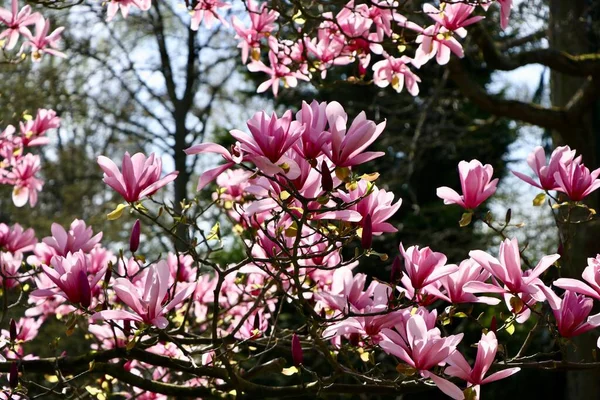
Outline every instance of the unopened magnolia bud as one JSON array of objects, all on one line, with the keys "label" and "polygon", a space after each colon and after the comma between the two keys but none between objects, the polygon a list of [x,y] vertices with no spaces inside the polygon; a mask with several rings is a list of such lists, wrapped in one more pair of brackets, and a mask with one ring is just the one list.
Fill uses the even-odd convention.
[{"label": "unopened magnolia bud", "polygon": [[350,333],[349,337],[349,341],[352,346],[357,347],[359,346],[360,335],[356,332],[352,332],[354,333]]},{"label": "unopened magnolia bud", "polygon": [[333,181],[330,169],[325,161],[324,160],[321,164],[321,172],[322,176],[321,180],[321,184],[324,191],[329,192],[333,190]]},{"label": "unopened magnolia bud", "polygon": [[16,322],[15,320],[11,318],[10,323],[10,341],[13,342],[17,339],[17,329]]},{"label": "unopened magnolia bud", "polygon": [[303,353],[299,337],[294,333],[292,337],[292,341],[291,346],[293,362],[295,366],[300,366],[303,362]]},{"label": "unopened magnolia bud", "polygon": [[12,389],[14,389],[18,387],[19,380],[18,371],[18,366],[17,362],[12,362],[10,367],[9,374],[9,384]]},{"label": "unopened magnolia bud", "polygon": [[489,330],[495,333],[496,333],[497,329],[497,321],[495,316],[493,316],[491,321]]},{"label": "unopened magnolia bud", "polygon": [[373,235],[372,232],[372,223],[371,214],[367,214],[367,215],[363,220],[363,227],[361,240],[361,244],[362,248],[366,250],[371,248],[372,246]]},{"label": "unopened magnolia bud", "polygon": [[140,242],[140,238],[141,226],[139,219],[137,219],[134,224],[131,232],[130,241],[130,250],[133,254],[134,253],[138,250]]},{"label": "unopened magnolia bud", "polygon": [[104,283],[105,287],[108,287],[109,284],[112,276],[112,265],[109,265],[106,271],[104,279]]},{"label": "unopened magnolia bud", "polygon": [[402,271],[401,265],[401,261],[399,256],[397,256],[394,260],[391,271],[391,277],[390,279],[392,283],[396,283],[397,282],[401,279]]}]

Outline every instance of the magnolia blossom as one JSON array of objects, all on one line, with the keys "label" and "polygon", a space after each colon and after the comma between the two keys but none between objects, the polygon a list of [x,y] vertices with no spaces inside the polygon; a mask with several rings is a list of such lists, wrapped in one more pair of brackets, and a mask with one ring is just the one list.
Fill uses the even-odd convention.
[{"label": "magnolia blossom", "polygon": [[600,176],[600,168],[590,172],[590,171],[585,165],[581,163],[581,157],[578,157],[570,163],[566,165],[562,165],[554,175],[555,179],[560,191],[564,192],[572,201],[580,201],[600,187],[600,179],[597,178]]},{"label": "magnolia blossom", "polygon": [[127,320],[156,326],[160,329],[166,328],[168,324],[166,316],[170,310],[180,304],[193,294],[196,285],[186,284],[178,285],[179,290],[167,305],[162,305],[169,288],[170,269],[165,261],[161,261],[147,268],[144,280],[139,282],[142,287],[132,284],[128,278],[117,278],[112,287],[119,299],[132,309],[133,313],[125,310],[106,310],[94,314],[93,320]]},{"label": "magnolia blossom", "polygon": [[436,195],[444,200],[444,204],[456,204],[466,209],[475,209],[482,203],[495,193],[498,181],[498,178],[492,180],[493,171],[493,167],[487,163],[484,167],[478,160],[473,160],[469,162],[463,161],[459,162],[458,167],[462,191],[462,196],[452,189],[447,187],[441,187],[437,189]]},{"label": "magnolia blossom", "polygon": [[194,30],[198,30],[200,24],[203,20],[207,28],[210,29],[215,21],[220,21],[224,26],[228,26],[228,24],[223,17],[220,16],[217,11],[219,8],[224,9],[232,8],[230,4],[217,0],[199,0],[193,10],[192,15],[190,29]]},{"label": "magnolia blossom", "polygon": [[404,361],[412,368],[418,371],[425,377],[432,377],[433,375],[428,371],[436,366],[445,363],[450,355],[455,352],[457,344],[462,340],[463,334],[453,335],[443,338],[439,329],[428,327],[424,318],[419,313],[411,316],[406,323],[405,331],[398,331],[390,329],[382,329],[382,341],[378,344],[384,351],[397,357]]},{"label": "magnolia blossom", "polygon": [[465,291],[465,285],[469,282],[475,281],[484,282],[490,278],[491,274],[483,268],[472,259],[468,259],[460,263],[458,270],[439,279],[440,284],[445,290],[445,294],[439,288],[431,284],[425,287],[426,291],[436,297],[454,304],[467,303],[482,303],[490,305],[495,305],[500,303],[500,299],[484,296],[476,296],[469,292]]},{"label": "magnolia blossom", "polygon": [[538,301],[544,301],[545,297],[540,287],[545,285],[538,277],[557,261],[561,256],[557,254],[549,255],[542,257],[534,269],[525,273],[521,268],[521,258],[517,239],[506,239],[501,243],[499,251],[499,257],[496,258],[481,250],[470,251],[469,256],[473,259],[486,270],[491,273],[494,278],[491,284],[475,281],[470,282],[465,285],[465,291],[473,293],[510,293],[515,295],[520,294],[528,295]]},{"label": "magnolia blossom", "polygon": [[[498,342],[494,333],[490,331],[486,334],[482,334],[481,339],[477,345],[477,356],[473,368],[459,351],[454,352],[448,357],[447,362],[450,365],[443,371],[447,375],[456,377],[467,382],[468,389],[474,396],[469,399],[480,399],[480,385],[481,385],[504,379],[520,371],[520,368],[510,368],[499,371],[485,377],[493,363],[498,349]],[[431,377],[440,389],[454,399],[459,400],[465,399],[464,392],[454,384],[439,377]]]},{"label": "magnolia blossom", "polygon": [[23,146],[38,146],[47,144],[50,140],[46,137],[42,137],[47,130],[58,128],[60,125],[60,119],[54,110],[48,109],[38,109],[37,112],[36,117],[25,122],[20,122],[20,129]]},{"label": "magnolia blossom", "polygon": [[407,64],[411,63],[412,59],[406,56],[398,58],[387,56],[385,60],[381,60],[373,65],[374,77],[374,84],[380,87],[387,87],[390,83],[396,92],[401,92],[405,85],[408,91],[411,95],[416,96],[419,94],[419,89],[418,84],[422,80],[408,68]]},{"label": "magnolia blossom", "polygon": [[32,60],[39,63],[44,53],[59,57],[65,58],[67,55],[57,50],[61,34],[65,27],[60,27],[48,34],[50,27],[50,21],[40,17],[35,24],[35,36],[28,32],[23,34],[29,39],[24,45],[24,47],[32,46]]},{"label": "magnolia blossom", "polygon": [[431,59],[435,57],[436,61],[439,65],[445,65],[450,61],[451,52],[460,58],[464,57],[464,51],[461,44],[454,38],[453,33],[441,25],[437,24],[428,27],[422,31],[422,34],[417,37],[416,42],[420,44],[415,54],[412,64],[419,68]]},{"label": "magnolia blossom", "polygon": [[401,242],[400,247],[400,251],[404,260],[404,272],[410,280],[412,288],[416,290],[421,289],[443,277],[457,271],[458,267],[452,264],[446,265],[447,257],[443,254],[438,252],[434,252],[428,247],[421,249],[417,246],[411,246],[405,250]]},{"label": "magnolia blossom", "polygon": [[37,241],[36,239],[34,230],[30,228],[25,230],[18,224],[14,224],[12,227],[0,222],[0,251],[4,250],[12,253],[32,251]]},{"label": "magnolia blossom", "polygon": [[480,16],[475,16],[471,17],[472,12],[475,10],[475,6],[464,3],[450,3],[442,2],[439,10],[429,3],[423,4],[423,11],[431,18],[446,29],[455,33],[462,38],[466,37],[467,33],[465,27],[478,22],[486,17]]},{"label": "magnolia blossom", "polygon": [[108,2],[107,15],[106,21],[108,22],[112,20],[120,9],[123,18],[127,18],[131,7],[136,7],[144,11],[148,11],[151,5],[151,0],[111,0]]},{"label": "magnolia blossom", "polygon": [[65,256],[69,253],[74,253],[81,250],[85,253],[89,253],[102,239],[103,233],[100,232],[94,236],[91,226],[87,227],[84,221],[76,219],[71,224],[68,232],[60,225],[56,223],[51,224],[52,236],[43,238],[42,242],[46,245],[54,250],[54,254]]},{"label": "magnolia blossom", "polygon": [[22,207],[29,201],[30,206],[34,207],[37,202],[38,192],[43,188],[43,182],[35,176],[41,168],[39,156],[28,153],[23,157],[14,160],[13,168],[9,175],[14,185],[12,196],[13,203],[18,207]]},{"label": "magnolia blossom", "polygon": [[79,304],[85,308],[91,307],[92,299],[92,289],[104,276],[105,268],[97,273],[92,275],[88,273],[89,259],[82,251],[74,253],[69,253],[66,257],[60,256],[54,256],[51,261],[51,267],[42,264],[42,269],[47,276],[56,286],[55,288],[45,289],[38,289],[32,292],[32,296],[39,297],[50,297],[56,295],[62,296],[74,304]]},{"label": "magnolia blossom", "polygon": [[[331,212],[332,217],[350,221],[354,221],[354,215],[347,219],[343,211],[356,211],[360,216],[359,223],[364,233],[366,217],[370,215],[370,226],[371,234],[377,236],[383,233],[390,233],[397,232],[397,229],[387,221],[397,212],[402,203],[402,199],[398,199],[394,204],[394,193],[379,188],[364,180],[360,180],[357,184],[357,188],[347,193],[338,190],[338,197],[346,203],[357,202],[346,210],[339,212]],[[331,218],[327,215],[327,219]],[[325,218],[321,215],[320,218]]]},{"label": "magnolia blossom", "polygon": [[348,117],[343,108],[338,102],[330,102],[327,107],[327,117],[331,134],[331,143],[323,145],[323,151],[336,167],[349,167],[361,164],[382,156],[386,153],[380,152],[364,152],[364,150],[378,138],[385,128],[386,121],[377,124],[372,121],[367,119],[364,111],[359,114],[352,122],[349,128],[347,127]]},{"label": "magnolia blossom", "polygon": [[575,156],[575,150],[571,150],[568,146],[557,147],[552,153],[547,163],[545,153],[542,147],[538,146],[534,150],[527,158],[527,163],[537,176],[540,182],[538,183],[528,176],[522,173],[516,171],[512,171],[513,174],[531,185],[544,190],[561,190],[555,178],[555,174],[572,162]]},{"label": "magnolia blossom", "polygon": [[104,156],[99,156],[97,162],[104,172],[104,176],[103,181],[119,193],[128,202],[132,203],[140,200],[147,196],[150,196],[177,177],[178,171],[171,172],[164,177],[160,178],[162,171],[162,161],[153,153],[147,158],[143,153],[136,153],[131,157],[127,151],[123,157],[121,171],[113,161]]},{"label": "magnolia blossom", "polygon": [[587,284],[576,279],[568,278],[561,278],[554,281],[553,285],[559,288],[586,295],[595,299],[600,300],[600,254],[593,258],[587,258],[588,265],[584,270],[582,274],[583,279],[589,284]]},{"label": "magnolia blossom", "polygon": [[547,288],[544,292],[551,307],[556,320],[556,326],[561,336],[568,338],[580,335],[593,329],[600,324],[600,316],[590,317],[588,322],[588,317],[593,307],[593,300],[582,295],[577,294],[569,290],[566,290],[562,299],[557,296],[553,291]]},{"label": "magnolia blossom", "polygon": [[229,133],[241,143],[241,149],[254,164],[263,172],[270,175],[284,174],[291,179],[297,178],[301,172],[297,163],[285,154],[298,141],[305,127],[297,121],[292,121],[292,114],[289,110],[279,119],[274,112],[270,118],[265,112],[257,112],[247,123],[250,134],[237,130],[233,130]]},{"label": "magnolia blossom", "polygon": [[313,103],[309,104],[303,101],[301,110],[296,115],[296,120],[305,127],[299,141],[296,143],[295,148],[301,156],[309,160],[318,158],[322,153],[322,148],[330,143],[331,139],[331,135],[327,130],[327,110],[328,105],[325,101],[320,103],[313,99]]},{"label": "magnolia blossom", "polygon": [[5,47],[8,50],[12,50],[15,46],[20,35],[28,36],[32,34],[27,27],[36,23],[36,22],[43,17],[38,13],[31,13],[31,6],[25,5],[20,11],[18,5],[18,0],[11,0],[11,11],[0,7],[0,22],[7,26],[7,29],[0,33],[0,39],[8,38]]}]

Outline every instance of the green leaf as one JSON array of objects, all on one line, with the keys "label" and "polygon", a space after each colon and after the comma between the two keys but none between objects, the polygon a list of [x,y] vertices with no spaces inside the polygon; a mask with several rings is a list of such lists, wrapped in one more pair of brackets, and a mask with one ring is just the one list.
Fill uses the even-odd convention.
[{"label": "green leaf", "polygon": [[545,201],[546,195],[545,193],[541,193],[537,195],[536,195],[534,199],[533,200],[533,206],[538,207],[543,205]]},{"label": "green leaf", "polygon": [[122,216],[123,212],[127,207],[128,206],[124,204],[120,204],[116,207],[117,208],[108,214],[107,215],[107,219],[113,221],[111,220],[116,220],[120,218]]},{"label": "green leaf", "polygon": [[459,226],[461,227],[465,227],[469,225],[471,223],[473,214],[470,212],[465,212],[467,213],[463,213],[463,214],[460,221],[459,222]]}]

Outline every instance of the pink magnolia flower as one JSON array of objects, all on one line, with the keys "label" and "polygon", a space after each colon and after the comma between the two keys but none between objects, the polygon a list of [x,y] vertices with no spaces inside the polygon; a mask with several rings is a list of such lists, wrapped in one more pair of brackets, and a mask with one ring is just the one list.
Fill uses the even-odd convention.
[{"label": "pink magnolia flower", "polygon": [[153,153],[147,158],[143,153],[136,153],[131,157],[127,151],[123,158],[121,172],[112,160],[104,156],[99,156],[97,162],[104,172],[104,176],[103,181],[119,193],[126,201],[131,203],[138,201],[147,196],[151,196],[164,186],[177,178],[178,171],[171,172],[161,179],[160,176],[162,172],[162,161]]},{"label": "pink magnolia flower", "polygon": [[382,329],[382,336],[383,338],[379,345],[386,353],[391,354],[399,358],[426,377],[430,377],[429,370],[445,362],[452,353],[455,352],[457,344],[462,340],[463,334],[454,335],[443,338],[438,328],[429,328],[423,316],[416,314],[410,317],[406,324],[406,331],[398,333],[397,331],[390,329]]},{"label": "pink magnolia flower", "polygon": [[131,7],[136,7],[144,11],[148,11],[151,5],[151,0],[111,0],[108,4],[106,21],[109,22],[114,18],[119,10],[120,9],[123,18],[127,18]]},{"label": "pink magnolia flower", "polygon": [[577,294],[569,290],[566,290],[561,300],[552,290],[545,288],[544,293],[551,307],[556,320],[557,329],[562,337],[569,338],[580,335],[593,329],[600,324],[600,318],[588,317],[593,307],[593,300],[582,295]]},{"label": "pink magnolia flower", "polygon": [[490,278],[491,274],[485,270],[471,258],[460,263],[458,270],[439,279],[439,281],[445,290],[444,294],[438,287],[431,285],[426,286],[425,290],[431,294],[438,298],[454,304],[467,303],[482,303],[490,305],[496,305],[500,303],[500,300],[496,298],[483,296],[478,297],[464,290],[466,284],[473,281],[484,282]]},{"label": "pink magnolia flower", "polygon": [[232,24],[236,32],[236,38],[241,40],[237,47],[242,49],[242,60],[244,64],[246,63],[250,52],[252,52],[252,59],[256,61],[260,58],[260,40],[270,34],[275,28],[275,22],[280,15],[277,11],[269,9],[266,2],[261,3],[259,8],[253,0],[249,0],[245,2],[250,20],[251,25],[248,29],[236,16],[232,16]]},{"label": "pink magnolia flower", "polygon": [[197,187],[198,192],[215,179],[225,171],[232,167],[233,165],[241,163],[243,159],[242,151],[239,145],[233,146],[231,152],[222,146],[214,143],[203,143],[201,144],[195,145],[183,151],[188,155],[195,155],[205,153],[216,153],[221,155],[225,159],[226,163],[212,169],[205,171],[200,177]]},{"label": "pink magnolia flower", "polygon": [[385,121],[378,124],[372,121],[367,119],[364,111],[359,114],[353,121],[350,127],[347,127],[348,117],[343,108],[338,102],[330,102],[326,109],[330,133],[331,131],[331,145],[325,144],[322,149],[329,159],[333,162],[336,167],[349,167],[361,164],[382,156],[386,153],[380,152],[363,152],[369,145],[375,141],[384,130],[386,123]]},{"label": "pink magnolia flower", "polygon": [[[372,306],[368,306],[363,309],[363,312],[370,315],[351,317],[346,318],[327,327],[323,332],[323,338],[328,339],[336,339],[341,336],[345,336],[349,338],[353,335],[358,335],[361,340],[367,339],[372,343],[376,344],[380,343],[383,338],[381,334],[383,330],[391,328],[398,323],[398,317],[404,311],[397,311],[389,312],[387,304],[380,304]],[[390,291],[386,292],[389,296]]]},{"label": "pink magnolia flower", "polygon": [[20,122],[20,130],[23,143],[23,146],[37,146],[47,144],[50,140],[46,137],[40,137],[48,130],[58,128],[60,125],[60,118],[57,116],[55,111],[50,109],[38,109],[35,119],[24,122]]},{"label": "pink magnolia flower", "polygon": [[9,289],[11,289],[18,286],[20,281],[27,279],[19,271],[23,262],[23,257],[21,253],[0,252],[0,285]]},{"label": "pink magnolia flower", "polygon": [[310,105],[303,101],[301,110],[296,113],[296,120],[304,126],[304,130],[299,140],[294,147],[302,157],[308,160],[315,160],[324,153],[321,148],[331,141],[330,135],[327,131],[327,115],[326,111],[328,103],[324,102],[319,103],[315,99]]},{"label": "pink magnolia flower", "polygon": [[51,261],[52,268],[42,264],[42,270],[47,276],[56,286],[55,288],[45,289],[37,289],[30,294],[36,297],[50,297],[56,295],[62,296],[74,304],[79,304],[84,308],[88,308],[92,303],[92,290],[104,276],[105,268],[96,274],[89,274],[88,267],[90,258],[81,251],[74,253],[69,253],[66,257],[60,256],[54,256]]},{"label": "pink magnolia flower", "polygon": [[560,190],[560,186],[556,183],[555,175],[560,169],[572,162],[575,156],[575,150],[571,150],[568,146],[557,147],[553,152],[548,163],[546,163],[546,157],[542,147],[538,146],[534,150],[527,158],[527,163],[537,176],[540,182],[538,183],[528,176],[519,172],[512,171],[513,174],[531,185],[544,190]]},{"label": "pink magnolia flower", "polygon": [[263,72],[271,76],[269,79],[258,86],[257,93],[265,92],[270,86],[272,89],[273,95],[277,96],[279,89],[279,84],[281,80],[284,83],[285,87],[296,87],[298,83],[298,79],[306,81],[310,79],[305,75],[297,71],[292,70],[279,59],[274,51],[270,50],[268,56],[270,66],[266,66],[262,61],[252,61],[247,67],[250,72]]},{"label": "pink magnolia flower", "polygon": [[492,180],[493,171],[493,167],[487,163],[484,167],[478,160],[473,160],[469,162],[463,161],[459,162],[458,168],[463,196],[459,194],[449,187],[439,187],[436,192],[437,196],[444,200],[444,204],[456,204],[466,209],[475,209],[482,203],[495,193],[498,181],[498,178]]},{"label": "pink magnolia flower", "polygon": [[[19,342],[27,342],[32,340],[38,335],[39,329],[44,321],[44,318],[35,318],[21,317],[16,322],[16,331],[17,335],[15,340]],[[2,335],[6,337],[10,337],[10,333],[3,329],[1,332]]]},{"label": "pink magnolia flower", "polygon": [[353,311],[359,311],[370,305],[373,305],[373,296],[377,287],[381,284],[373,280],[365,290],[365,284],[368,277],[364,274],[353,274],[351,269],[347,267],[342,267],[335,270],[332,278],[331,289],[328,291],[318,292],[315,297],[327,304],[330,309],[346,312]]},{"label": "pink magnolia flower", "polygon": [[464,51],[461,44],[454,38],[453,33],[439,24],[429,26],[420,33],[415,42],[420,44],[416,51],[412,64],[419,68],[431,59],[435,57],[438,65],[446,65],[449,61],[452,52],[459,58],[464,57]]},{"label": "pink magnolia flower", "polygon": [[38,13],[31,13],[31,7],[28,5],[24,6],[20,11],[18,7],[18,0],[12,0],[10,11],[0,7],[0,22],[7,26],[7,29],[0,33],[0,39],[8,38],[5,47],[8,50],[12,50],[15,46],[20,35],[32,35],[27,26],[35,24],[42,16]]},{"label": "pink magnolia flower", "polygon": [[162,303],[166,296],[169,288],[170,269],[165,261],[160,261],[148,268],[142,284],[143,288],[133,284],[127,278],[118,278],[112,287],[119,299],[132,309],[134,313],[123,310],[107,310],[99,312],[93,315],[93,320],[127,320],[156,326],[160,329],[166,328],[169,322],[165,316],[172,309],[183,302],[192,295],[196,287],[192,284],[179,284],[177,287],[181,288],[167,305],[163,306]]},{"label": "pink magnolia flower", "polygon": [[447,257],[442,253],[434,252],[428,247],[421,249],[417,246],[412,246],[405,250],[401,242],[400,247],[400,251],[404,259],[404,273],[409,277],[412,287],[416,290],[421,289],[445,276],[457,271],[458,267],[453,264],[446,265]]},{"label": "pink magnolia flower", "polygon": [[250,134],[237,130],[232,130],[230,134],[240,142],[242,151],[247,155],[247,159],[251,161],[264,173],[271,175],[284,174],[290,179],[296,179],[300,173],[300,169],[297,163],[285,154],[301,137],[304,127],[300,122],[292,120],[292,111],[287,111],[280,119],[274,112],[270,118],[265,112],[257,112],[247,123]]},{"label": "pink magnolia flower", "polygon": [[24,48],[28,46],[32,47],[32,60],[35,62],[39,62],[45,53],[58,57],[65,58],[67,55],[57,50],[58,46],[58,42],[61,34],[65,27],[60,27],[54,30],[52,33],[48,34],[50,27],[50,21],[40,17],[35,24],[36,34],[26,33],[25,35],[29,40],[24,44]]},{"label": "pink magnolia flower", "polygon": [[566,278],[560,278],[553,282],[553,285],[559,288],[586,295],[595,299],[600,300],[600,254],[593,258],[588,258],[588,265],[584,270],[582,274],[583,279],[589,284],[587,284],[576,279]]},{"label": "pink magnolia flower", "polygon": [[480,16],[476,16],[470,17],[475,8],[473,5],[462,3],[448,3],[442,2],[439,10],[429,3],[423,4],[423,11],[436,22],[448,30],[455,33],[462,38],[466,37],[467,33],[465,27],[478,22],[486,17]]},{"label": "pink magnolia flower", "polygon": [[600,179],[597,178],[600,176],[600,168],[597,169],[591,172],[581,161],[581,157],[578,157],[570,163],[565,165],[561,164],[554,176],[557,184],[562,192],[566,193],[569,198],[574,201],[580,201],[594,191],[600,188]]},{"label": "pink magnolia flower", "polygon": [[[386,221],[394,215],[400,207],[403,199],[399,199],[394,205],[394,194],[383,189],[378,188],[372,184],[364,180],[360,180],[357,184],[356,188],[348,193],[341,191],[338,192],[337,196],[346,203],[357,202],[341,213],[332,212],[332,217],[344,220],[351,221],[355,219],[353,213],[349,219],[344,212],[353,211],[360,213],[359,225],[364,228],[364,226],[367,216],[370,215],[371,221],[371,234],[377,236],[386,233],[392,233],[398,231],[393,225]],[[326,219],[330,219],[327,215]]]},{"label": "pink magnolia flower", "polygon": [[14,160],[13,168],[9,175],[14,184],[12,196],[13,203],[18,207],[22,207],[29,201],[30,206],[34,207],[37,202],[38,193],[42,188],[43,182],[35,176],[40,169],[40,157],[29,153],[24,156]]},{"label": "pink magnolia flower", "polygon": [[4,250],[12,253],[32,251],[37,241],[34,230],[30,228],[25,231],[19,224],[15,224],[11,227],[3,223],[0,223],[0,250]]},{"label": "pink magnolia flower", "polygon": [[102,239],[103,233],[101,232],[93,236],[92,226],[87,227],[84,221],[76,219],[70,225],[69,231],[66,231],[63,227],[56,223],[51,224],[52,236],[43,238],[42,242],[54,250],[55,255],[65,256],[69,253],[74,253],[80,251],[86,253],[90,253]]},{"label": "pink magnolia flower", "polygon": [[223,17],[219,15],[217,11],[219,8],[224,9],[232,8],[230,4],[217,0],[199,0],[193,10],[190,29],[195,31],[198,30],[200,24],[203,20],[208,29],[210,29],[215,21],[220,21],[224,26],[228,26],[228,24]]},{"label": "pink magnolia flower", "polygon": [[465,291],[473,293],[510,293],[514,295],[522,294],[529,295],[537,301],[544,301],[545,297],[539,286],[545,286],[538,277],[561,257],[557,254],[544,256],[533,270],[525,272],[521,269],[521,259],[517,238],[513,239],[506,239],[500,244],[499,255],[498,259],[481,250],[470,251],[469,256],[473,259],[486,270],[491,273],[494,279],[492,284],[475,281],[470,282],[465,285]]},{"label": "pink magnolia flower", "polygon": [[[485,377],[493,363],[498,349],[498,342],[494,333],[491,331],[486,334],[482,334],[481,340],[477,343],[477,356],[473,368],[459,351],[454,352],[448,357],[447,363],[451,365],[445,369],[444,373],[450,376],[456,377],[467,382],[467,387],[471,388],[475,395],[474,399],[479,399],[480,385],[481,385],[504,379],[520,371],[520,368],[510,368],[502,370]],[[461,400],[465,398],[462,390],[452,383],[446,380],[441,386],[437,381],[443,378],[431,378],[438,386],[444,392],[454,399]]]},{"label": "pink magnolia flower", "polygon": [[400,94],[406,83],[406,88],[411,95],[416,96],[419,94],[419,89],[418,84],[422,80],[408,68],[407,64],[413,60],[406,56],[395,58],[390,56],[386,56],[386,59],[378,62],[373,65],[374,77],[374,84],[383,88],[391,84],[393,89]]}]

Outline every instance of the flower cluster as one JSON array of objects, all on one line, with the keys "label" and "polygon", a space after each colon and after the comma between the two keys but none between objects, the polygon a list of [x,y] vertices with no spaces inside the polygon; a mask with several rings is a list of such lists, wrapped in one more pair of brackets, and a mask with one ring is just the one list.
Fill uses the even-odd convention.
[{"label": "flower cluster", "polygon": [[[304,29],[308,19],[313,19],[312,10],[299,9],[295,15],[282,17],[288,10],[277,8],[276,2],[243,1],[243,18],[233,15],[229,18],[227,11],[240,11],[234,2],[215,0],[197,0],[186,4],[191,15],[190,28],[197,31],[202,23],[206,29],[212,29],[217,22],[233,29],[238,40],[243,62],[251,72],[262,72],[270,77],[258,87],[257,92],[264,92],[270,88],[276,97],[281,83],[286,87],[296,87],[299,80],[308,81],[317,77],[325,79],[329,68],[357,63],[359,79],[363,79],[373,59],[380,59],[372,65],[373,82],[380,87],[392,86],[398,93],[405,88],[413,97],[418,95],[420,78],[411,70],[411,66],[418,69],[434,58],[439,65],[448,64],[451,54],[461,57],[465,56],[459,38],[464,39],[468,33],[465,28],[483,19],[483,15],[475,15],[478,7],[470,2],[441,2],[439,8],[425,2],[421,13],[414,13],[425,17],[414,21],[401,14],[405,7],[402,3],[394,0],[378,0],[359,4],[352,0],[343,5],[338,12],[319,9],[321,23],[314,29]],[[151,5],[150,0],[111,0],[108,4],[107,20],[111,20],[120,8],[123,17],[127,17],[131,7],[147,11]],[[501,9],[501,27],[506,28],[512,5],[512,0],[483,0],[476,3],[485,11],[494,3],[498,3]],[[293,39],[287,39],[279,28],[282,19],[291,20],[294,30],[302,34],[295,34]],[[405,55],[405,49],[414,41],[417,45],[412,57]],[[416,40],[410,41],[403,36],[406,29],[416,35]],[[383,48],[386,42],[393,42],[398,52]]]},{"label": "flower cluster", "polygon": [[34,119],[31,115],[24,115],[24,121],[20,122],[18,131],[15,126],[9,125],[4,131],[0,132],[0,184],[8,185],[13,187],[13,202],[18,207],[23,207],[28,201],[32,207],[36,204],[38,192],[42,189],[43,182],[37,175],[40,169],[40,156],[26,152],[32,147],[48,144],[47,131],[57,128],[60,124],[60,119],[53,110],[39,109]]},{"label": "flower cluster", "polygon": [[[21,36],[25,39],[20,48],[17,55],[25,54],[26,50],[30,52],[32,60],[36,62],[40,61],[43,55],[47,54],[58,57],[66,57],[66,55],[58,50],[58,42],[64,27],[60,27],[49,33],[50,21],[46,19],[40,14],[36,12],[32,13],[31,7],[27,5],[20,9],[19,8],[18,0],[11,0],[11,10],[0,8],[0,29],[4,28],[0,33],[0,38],[4,49],[10,51],[16,48],[18,41]],[[30,26],[35,26],[35,34],[31,33]]]},{"label": "flower cluster", "polygon": [[[247,123],[247,130],[231,130],[235,142],[230,149],[208,142],[185,150],[190,155],[213,153],[221,155],[225,163],[201,174],[198,189],[216,183],[211,202],[232,227],[245,251],[245,258],[234,264],[221,263],[211,255],[222,248],[219,223],[207,234],[202,227],[204,210],[194,213],[198,199],[182,202],[180,212],[156,200],[144,201],[177,177],[177,171],[162,176],[162,163],[156,155],[124,154],[120,169],[111,159],[100,155],[98,162],[106,184],[122,196],[131,212],[141,217],[132,224],[127,251],[112,252],[101,245],[102,235],[78,219],[67,228],[53,223],[50,235],[38,241],[33,230],[0,223],[0,283],[6,293],[29,293],[24,315],[3,331],[0,349],[4,362],[17,364],[12,376],[18,388],[18,363],[34,358],[26,349],[46,320],[54,316],[66,320],[67,334],[80,327],[89,332],[94,357],[112,359],[124,347],[132,358],[118,366],[122,373],[147,379],[178,382],[170,387],[217,388],[234,385],[224,365],[249,361],[254,350],[289,345],[293,368],[282,368],[285,376],[304,370],[317,377],[312,365],[315,353],[304,354],[306,341],[336,369],[357,354],[363,362],[372,362],[373,371],[387,379],[391,375],[383,366],[396,365],[389,382],[398,382],[398,375],[427,380],[453,399],[480,398],[480,386],[511,376],[532,360],[530,355],[504,353],[505,362],[496,362],[501,339],[533,317],[564,347],[569,339],[600,327],[600,315],[591,315],[595,300],[600,300],[600,255],[589,259],[581,280],[570,278],[549,279],[564,260],[559,254],[540,255],[538,263],[529,260],[516,238],[509,238],[510,218],[496,225],[490,212],[481,217],[479,207],[496,192],[492,167],[475,160],[458,164],[462,195],[447,187],[436,190],[445,203],[458,205],[502,237],[498,251],[472,250],[454,263],[446,255],[427,246],[399,244],[388,283],[354,270],[361,260],[371,267],[373,260],[387,260],[388,256],[377,252],[377,236],[399,231],[391,220],[402,204],[392,193],[376,185],[378,174],[358,174],[358,168],[386,154],[368,149],[385,129],[385,122],[370,121],[364,112],[351,119],[338,102],[320,103],[303,103],[298,113],[256,113]],[[555,214],[557,223],[578,223],[576,209],[585,209],[582,199],[597,188],[597,173],[588,171],[573,149],[558,148],[547,163],[538,148],[529,160],[540,182],[518,173],[522,179],[542,189],[563,192],[564,201],[551,197],[551,211],[566,207],[569,212]],[[46,143],[45,131],[59,124],[53,112],[42,109],[37,116],[20,123],[21,135],[5,134],[7,142],[23,148]],[[146,260],[147,245],[142,242],[142,221],[152,221],[178,245],[175,251]],[[472,322],[481,335],[473,358],[456,319]],[[286,321],[288,328],[279,326],[283,307],[295,308],[301,321]],[[473,314],[473,304],[488,308],[494,317],[489,325]],[[155,202],[161,204],[158,211],[151,210]]]}]

